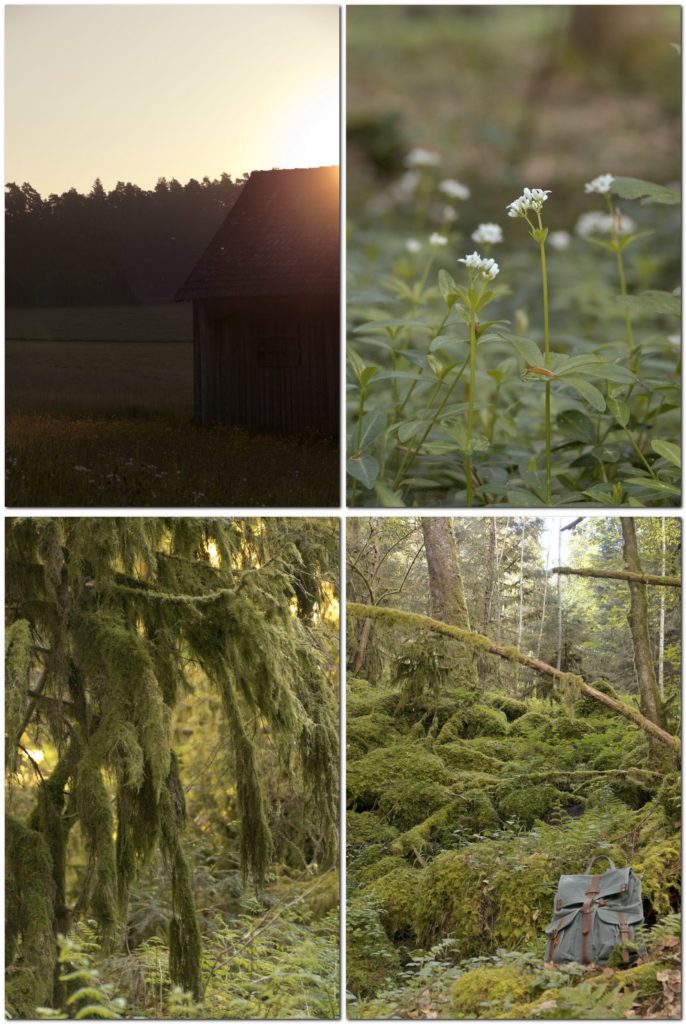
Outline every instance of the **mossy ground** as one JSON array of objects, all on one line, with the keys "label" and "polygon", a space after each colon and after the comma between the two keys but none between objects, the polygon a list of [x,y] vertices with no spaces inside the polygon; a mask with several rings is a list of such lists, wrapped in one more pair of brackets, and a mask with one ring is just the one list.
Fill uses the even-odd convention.
[{"label": "mossy ground", "polygon": [[[525,700],[495,693],[413,694],[411,706],[402,700],[401,688],[352,680],[348,764],[348,898],[355,911],[347,933],[351,1016],[486,1018],[622,1017],[633,1007],[639,1017],[666,1001],[667,982],[658,981],[659,955],[654,952],[632,969],[569,973],[543,970],[544,930],[550,919],[554,892],[560,873],[583,871],[589,857],[608,852],[618,864],[632,864],[643,883],[648,925],[658,924],[679,907],[678,784],[652,773],[648,744],[636,728],[589,701]],[[372,722],[385,726],[372,736]]]}]

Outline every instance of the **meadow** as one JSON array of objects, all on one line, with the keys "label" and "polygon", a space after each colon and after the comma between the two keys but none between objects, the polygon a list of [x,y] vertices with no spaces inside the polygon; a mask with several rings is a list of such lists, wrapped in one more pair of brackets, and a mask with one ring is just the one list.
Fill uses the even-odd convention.
[{"label": "meadow", "polygon": [[354,506],[460,507],[471,506],[677,506],[680,496],[680,158],[673,140],[679,109],[677,25],[666,7],[651,20],[642,8],[621,24],[609,14],[592,39],[576,8],[427,8],[416,10],[353,9],[348,20],[348,502]]},{"label": "meadow", "polygon": [[170,506],[331,506],[338,502],[338,448],[329,440],[252,435],[240,429],[198,427],[192,424],[192,353],[190,309],[181,304],[173,306],[8,310],[6,318],[6,504],[25,507]]}]

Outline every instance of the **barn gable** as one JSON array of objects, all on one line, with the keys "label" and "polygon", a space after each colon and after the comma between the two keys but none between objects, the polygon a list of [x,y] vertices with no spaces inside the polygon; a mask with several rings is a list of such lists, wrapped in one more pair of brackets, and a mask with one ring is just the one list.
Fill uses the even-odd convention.
[{"label": "barn gable", "polygon": [[252,172],[238,199],[176,297],[184,299],[277,295],[338,294],[340,286],[340,261],[339,170],[336,166],[319,168],[263,171]]},{"label": "barn gable", "polygon": [[337,166],[323,168],[253,172],[238,199],[177,295],[178,300],[193,300],[194,346],[194,409],[196,422],[205,425],[221,424],[286,433],[320,432],[337,435],[339,428],[340,385],[340,225],[339,174]]}]

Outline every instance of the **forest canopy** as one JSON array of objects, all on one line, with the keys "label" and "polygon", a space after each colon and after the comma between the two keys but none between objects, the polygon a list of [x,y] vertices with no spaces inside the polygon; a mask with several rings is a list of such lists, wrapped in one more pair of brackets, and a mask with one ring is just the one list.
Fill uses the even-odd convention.
[{"label": "forest canopy", "polygon": [[[6,817],[7,1009],[11,1016],[328,1017],[337,1005],[338,887],[338,687],[338,523],[331,519],[18,518],[8,521],[6,560]],[[282,971],[290,976],[286,984],[270,983]]]},{"label": "forest canopy", "polygon": [[[347,980],[350,1012],[357,1017],[549,1018],[604,1019],[679,1016],[680,844],[680,521],[676,518],[515,518],[353,519],[348,526],[347,766],[348,836]],[[643,918],[626,968],[622,957],[603,968],[542,966],[558,877],[582,872],[590,859],[602,854],[635,871],[643,885]]]}]

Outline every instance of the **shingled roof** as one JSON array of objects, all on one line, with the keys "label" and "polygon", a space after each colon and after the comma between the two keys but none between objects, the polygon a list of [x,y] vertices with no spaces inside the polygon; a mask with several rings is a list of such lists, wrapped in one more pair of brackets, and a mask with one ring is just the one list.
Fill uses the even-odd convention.
[{"label": "shingled roof", "polygon": [[339,228],[339,171],[337,167],[259,171],[252,173],[222,225],[176,296],[179,300],[200,298],[311,294],[338,294],[340,287]]}]

